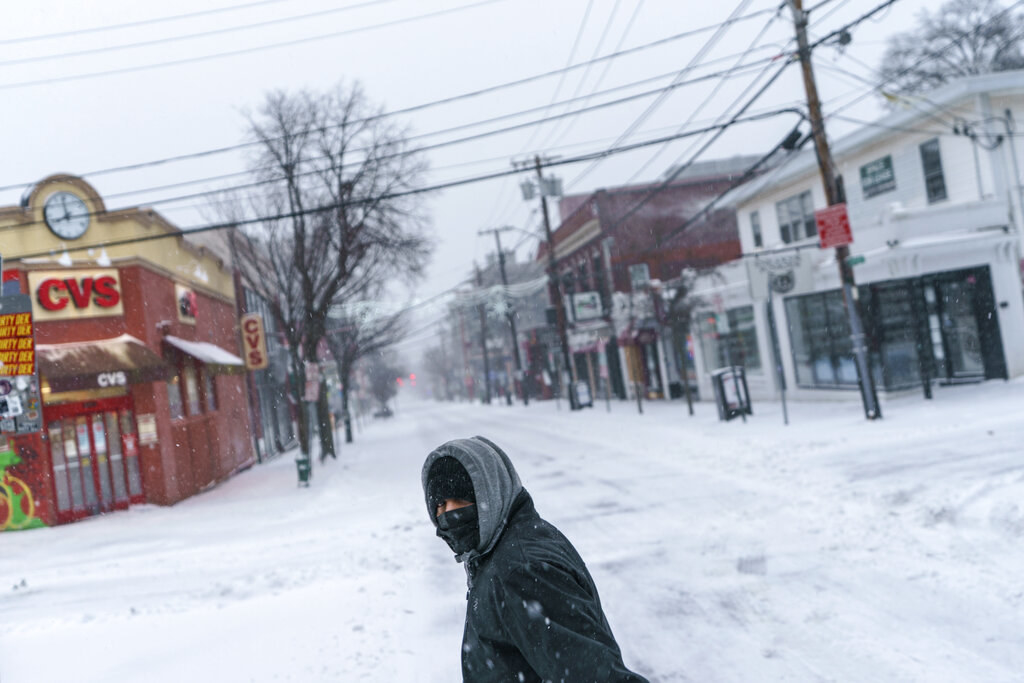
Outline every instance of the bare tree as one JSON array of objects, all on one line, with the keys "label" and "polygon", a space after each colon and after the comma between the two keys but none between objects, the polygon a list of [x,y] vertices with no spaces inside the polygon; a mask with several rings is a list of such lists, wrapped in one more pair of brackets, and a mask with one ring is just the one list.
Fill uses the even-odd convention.
[{"label": "bare tree", "polygon": [[[425,169],[425,160],[409,146],[406,133],[371,106],[359,85],[340,85],[328,93],[272,91],[255,114],[248,115],[248,130],[255,147],[249,168],[260,190],[234,202],[233,219],[258,218],[232,234],[240,272],[245,284],[265,297],[284,334],[289,348],[295,401],[305,381],[304,361],[318,362],[325,339],[330,311],[397,273],[413,276],[420,274],[431,247],[424,233],[426,222],[416,197],[405,193],[417,187]],[[322,391],[317,409],[323,452],[334,455],[326,393]],[[307,432],[300,420],[300,442],[308,450]]]},{"label": "bare tree", "polygon": [[401,339],[405,332],[406,316],[404,311],[387,312],[378,305],[366,300],[338,308],[330,319],[330,328],[326,336],[327,343],[335,362],[339,378],[344,389],[342,393],[342,417],[345,428],[345,441],[350,444],[353,440],[349,403],[351,382],[354,369],[359,360],[381,352]]},{"label": "bare tree", "polygon": [[886,91],[904,94],[914,94],[929,90],[960,77],[1023,68],[1024,17],[1010,11],[995,0],[949,0],[933,13],[922,9],[916,29],[892,36],[884,55],[880,72],[887,84]]}]

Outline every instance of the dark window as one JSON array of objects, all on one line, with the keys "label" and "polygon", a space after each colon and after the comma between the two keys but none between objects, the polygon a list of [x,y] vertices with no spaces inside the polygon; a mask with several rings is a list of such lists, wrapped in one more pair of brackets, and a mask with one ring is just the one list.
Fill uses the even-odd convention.
[{"label": "dark window", "polygon": [[754,247],[763,247],[763,240],[759,214],[756,210],[750,213],[750,221],[752,230]]},{"label": "dark window", "polygon": [[930,203],[946,199],[947,194],[941,160],[939,140],[935,138],[920,145],[920,150],[926,190],[928,201]]},{"label": "dark window", "polygon": [[817,233],[811,191],[805,192],[781,201],[776,204],[781,239],[785,243],[789,243],[807,238],[815,237]]},{"label": "dark window", "polygon": [[886,156],[871,162],[860,167],[860,174],[861,186],[864,198],[869,198],[896,189],[896,184],[891,155]]},{"label": "dark window", "polygon": [[786,299],[786,309],[796,372],[797,383],[802,386],[813,387],[857,387],[857,375],[850,336],[850,330],[841,290],[827,292]]}]

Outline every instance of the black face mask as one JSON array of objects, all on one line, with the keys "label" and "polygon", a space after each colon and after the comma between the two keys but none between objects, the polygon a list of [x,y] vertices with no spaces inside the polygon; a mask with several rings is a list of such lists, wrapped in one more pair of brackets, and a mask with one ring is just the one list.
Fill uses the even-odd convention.
[{"label": "black face mask", "polygon": [[442,514],[437,517],[437,536],[443,539],[456,555],[461,555],[474,549],[479,543],[479,526],[477,508],[475,504],[465,507],[451,510]]}]

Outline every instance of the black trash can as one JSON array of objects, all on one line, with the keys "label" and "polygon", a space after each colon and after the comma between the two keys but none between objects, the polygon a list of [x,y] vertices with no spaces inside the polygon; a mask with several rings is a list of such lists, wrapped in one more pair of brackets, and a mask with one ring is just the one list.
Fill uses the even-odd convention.
[{"label": "black trash can", "polygon": [[711,375],[716,404],[720,420],[727,421],[745,414],[752,415],[752,411],[744,368],[743,366],[730,366],[714,370]]}]

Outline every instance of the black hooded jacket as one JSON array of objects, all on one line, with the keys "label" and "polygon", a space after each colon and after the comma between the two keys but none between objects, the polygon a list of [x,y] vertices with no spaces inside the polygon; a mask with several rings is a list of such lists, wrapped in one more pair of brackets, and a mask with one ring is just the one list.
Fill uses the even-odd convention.
[{"label": "black hooded jacket", "polygon": [[[455,559],[465,563],[469,584],[467,612],[462,651],[463,680],[477,682],[646,683],[644,678],[628,670],[601,607],[597,589],[581,557],[563,534],[537,514],[531,496],[523,489],[509,459],[496,445],[481,437],[447,442],[429,455],[423,469],[423,484],[426,491],[431,464],[439,457],[453,456],[464,466],[473,481],[480,522],[480,545]],[[428,511],[436,526],[434,512],[428,499]]]}]

